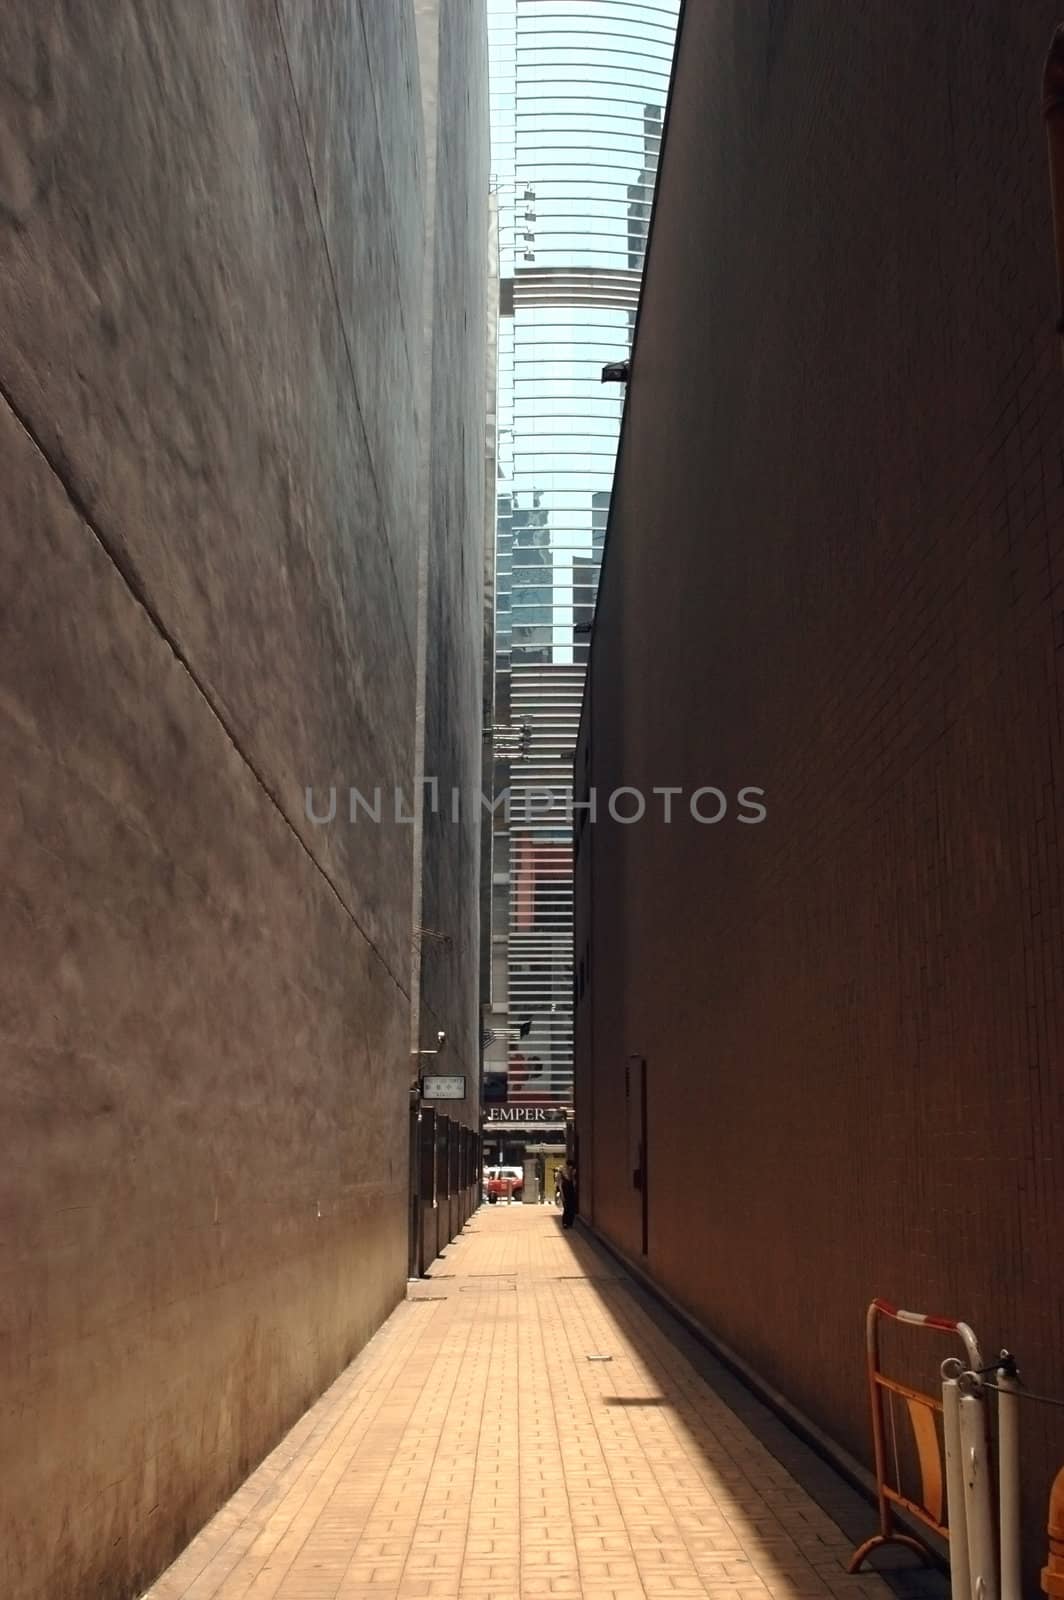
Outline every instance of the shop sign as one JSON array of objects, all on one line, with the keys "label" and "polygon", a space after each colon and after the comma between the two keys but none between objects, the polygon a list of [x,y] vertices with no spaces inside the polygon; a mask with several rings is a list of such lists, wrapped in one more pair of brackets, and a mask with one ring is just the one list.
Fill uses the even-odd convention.
[{"label": "shop sign", "polygon": [[564,1109],[514,1105],[488,1107],[486,1111],[485,1120],[486,1125],[550,1125],[563,1127],[565,1123]]}]

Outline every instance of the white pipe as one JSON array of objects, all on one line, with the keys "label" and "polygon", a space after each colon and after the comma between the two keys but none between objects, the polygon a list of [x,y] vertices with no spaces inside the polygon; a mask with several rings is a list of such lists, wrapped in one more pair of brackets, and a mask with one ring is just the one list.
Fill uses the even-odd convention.
[{"label": "white pipe", "polygon": [[1010,1365],[999,1368],[996,1374],[998,1386],[998,1450],[1001,1590],[1001,1600],[1022,1600],[1021,1583],[1020,1491],[1018,1387],[1010,1357]]},{"label": "white pipe", "polygon": [[964,1344],[968,1358],[969,1369],[978,1372],[984,1370],[984,1364],[976,1335],[969,1325],[959,1321],[956,1325],[956,1332]]},{"label": "white pipe", "polygon": [[944,1381],[942,1386],[945,1459],[951,1590],[952,1600],[972,1600],[968,1548],[968,1536],[965,1501],[963,1459],[960,1432],[960,1393],[956,1375],[945,1377],[947,1369],[962,1369],[959,1361],[943,1362]]},{"label": "white pipe", "polygon": [[976,1392],[962,1391],[960,1402],[960,1429],[968,1542],[968,1554],[972,1600],[999,1600],[996,1567],[995,1533],[991,1505],[991,1489],[987,1442],[985,1392],[980,1385]]}]

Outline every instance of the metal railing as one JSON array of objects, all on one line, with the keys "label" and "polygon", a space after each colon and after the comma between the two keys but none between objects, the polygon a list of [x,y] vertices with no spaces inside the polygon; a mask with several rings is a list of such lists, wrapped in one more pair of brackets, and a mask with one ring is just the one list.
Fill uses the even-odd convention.
[{"label": "metal railing", "polygon": [[[1012,1357],[1004,1350],[993,1367],[984,1367],[977,1336],[967,1322],[906,1311],[879,1297],[870,1303],[866,1317],[866,1349],[880,1530],[857,1547],[847,1569],[856,1573],[874,1549],[893,1542],[909,1547],[927,1561],[933,1555],[924,1538],[898,1527],[899,1511],[949,1542],[952,1600],[1021,1600],[1019,1495],[1018,1380]],[[958,1338],[966,1359],[951,1357],[941,1363],[941,1396],[923,1392],[883,1371],[879,1329],[884,1320]],[[919,1489],[903,1483],[896,1410],[903,1403],[919,1473]],[[995,1508],[988,1403],[989,1393],[997,1393],[997,1487]]]}]

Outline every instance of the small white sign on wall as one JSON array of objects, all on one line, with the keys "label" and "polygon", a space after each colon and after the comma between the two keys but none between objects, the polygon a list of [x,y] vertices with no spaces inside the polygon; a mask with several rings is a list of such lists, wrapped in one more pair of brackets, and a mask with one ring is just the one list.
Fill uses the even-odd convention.
[{"label": "small white sign on wall", "polygon": [[427,1100],[455,1100],[460,1101],[466,1099],[466,1075],[425,1075],[422,1080],[421,1096]]}]

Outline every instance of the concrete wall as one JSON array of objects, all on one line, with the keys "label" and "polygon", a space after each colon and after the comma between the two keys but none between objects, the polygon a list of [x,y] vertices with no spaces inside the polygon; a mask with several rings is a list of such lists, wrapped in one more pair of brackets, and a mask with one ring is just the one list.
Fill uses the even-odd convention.
[{"label": "concrete wall", "polygon": [[[415,1132],[417,1189],[413,1202],[419,1233],[412,1254],[412,1270],[422,1270],[459,1230],[480,1194],[464,1129],[479,1129],[480,1091],[479,994],[481,833],[480,818],[485,532],[485,431],[487,423],[489,248],[487,32],[484,0],[416,0],[429,164],[435,179],[430,210],[433,247],[423,293],[430,354],[420,377],[431,428],[424,442],[418,628],[418,817],[414,847],[419,868],[414,901],[412,1048],[435,1051],[441,1030],[446,1040],[438,1055],[421,1057],[422,1072],[465,1075],[466,1099],[435,1103],[438,1119],[422,1118]],[[436,1171],[432,1179],[424,1161],[436,1141]]]},{"label": "concrete wall", "polygon": [[[12,1600],[118,1600],[149,1580],[354,1353],[401,1295],[406,1271],[412,829],[348,824],[317,825],[304,814],[304,786],[402,784],[410,792],[415,752],[418,431],[415,375],[423,358],[424,151],[413,5],[126,1],[98,7],[16,0],[0,15],[0,605],[0,945],[0,1213],[1,1591]],[[459,215],[472,217],[472,172],[487,166],[477,87],[438,179]],[[483,440],[482,377],[452,405]],[[460,40],[475,82],[482,54],[473,7]],[[463,305],[437,299],[446,341],[461,336]],[[469,458],[459,456],[447,492],[459,498]],[[471,601],[470,660],[479,661],[479,618]]]},{"label": "concrete wall", "polygon": [[[640,1256],[640,1196],[632,1180],[623,1066],[631,1054],[648,1060],[649,1269],[663,1286],[842,1446],[870,1461],[861,1317],[871,1295],[972,1321],[991,1354],[1008,1344],[1034,1390],[1061,1391],[1064,1084],[1061,866],[1064,501],[1061,371],[1040,87],[1041,63],[1060,7],[1042,0],[874,6],[693,0],[686,8],[596,624],[584,746],[600,803],[613,787],[659,785],[719,785],[732,804],[718,825],[599,822],[580,842],[577,947],[590,966],[578,1018],[582,1207],[614,1242]],[[1050,1474],[1064,1457],[1064,1414],[1024,1408],[1028,1560],[1038,1561]],[[739,824],[734,797],[745,783],[767,790],[767,822]]]},{"label": "concrete wall", "polygon": [[488,278],[488,150],[483,134],[488,119],[486,14],[483,0],[441,0],[438,23],[438,104],[431,380],[431,449],[428,461],[423,777],[437,783],[426,799],[421,846],[420,1035],[423,1047],[434,1048],[438,1029],[448,1037],[437,1070],[467,1076],[466,1105],[440,1107],[469,1126],[479,1124],[479,909],[485,503],[484,457],[487,410],[485,297]]}]

